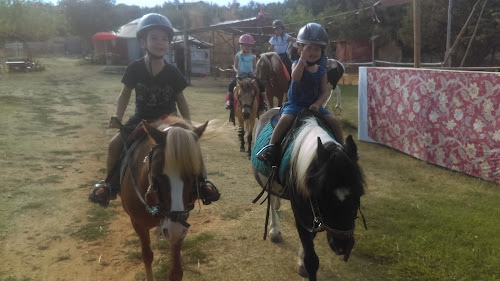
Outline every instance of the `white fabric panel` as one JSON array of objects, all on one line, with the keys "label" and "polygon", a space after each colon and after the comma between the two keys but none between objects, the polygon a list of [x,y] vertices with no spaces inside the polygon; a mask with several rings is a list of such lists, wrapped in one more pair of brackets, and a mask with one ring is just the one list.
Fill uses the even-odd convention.
[{"label": "white fabric panel", "polygon": [[359,67],[359,71],[358,94],[358,140],[369,142],[376,142],[368,136],[368,116],[367,112],[368,108],[367,91],[367,67]]}]

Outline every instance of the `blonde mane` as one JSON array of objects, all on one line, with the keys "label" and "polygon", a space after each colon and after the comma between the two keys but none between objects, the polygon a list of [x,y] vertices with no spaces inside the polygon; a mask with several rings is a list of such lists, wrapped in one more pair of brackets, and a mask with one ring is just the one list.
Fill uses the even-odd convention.
[{"label": "blonde mane", "polygon": [[[191,177],[200,175],[202,172],[202,157],[200,145],[196,134],[190,130],[176,126],[172,126],[168,128],[168,132],[166,140],[164,172],[171,171],[178,171],[183,178]],[[189,123],[186,122],[184,125]]]}]

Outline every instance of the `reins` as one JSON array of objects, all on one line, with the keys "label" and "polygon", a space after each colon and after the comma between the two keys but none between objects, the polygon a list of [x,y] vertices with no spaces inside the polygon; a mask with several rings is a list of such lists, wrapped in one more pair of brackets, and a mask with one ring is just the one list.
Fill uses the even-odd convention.
[{"label": "reins", "polygon": [[[193,209],[191,208],[185,211],[168,211],[158,206],[149,206],[141,194],[137,185],[136,177],[133,172],[132,166],[131,155],[131,150],[126,148],[126,141],[124,136],[125,134],[124,130],[125,128],[123,124],[119,123],[120,127],[120,135],[124,144],[123,149],[126,155],[125,157],[126,165],[128,169],[131,176],[132,182],[136,195],[146,208],[146,211],[153,216],[161,216],[170,218],[172,221],[177,222],[188,228],[190,225],[187,221],[190,211]],[[149,153],[148,160],[148,178],[150,178],[152,184],[150,184],[154,190],[158,193],[159,187],[153,183],[153,180],[151,176],[151,171],[152,157],[155,149],[157,149],[162,144],[154,144]]]},{"label": "reins", "polygon": [[132,164],[130,160],[131,158],[131,154],[130,149],[127,149],[126,144],[127,143],[125,139],[125,126],[116,120],[116,122],[118,122],[120,126],[120,133],[119,133],[122,139],[123,143],[123,149],[126,155],[125,156],[126,165],[128,169],[132,179],[132,183],[134,187],[134,189],[140,201],[145,205],[146,209],[150,214],[155,215],[158,213],[158,208],[155,206],[148,206],[148,204],[147,204],[142,196],[139,191],[134,173],[133,174]]}]

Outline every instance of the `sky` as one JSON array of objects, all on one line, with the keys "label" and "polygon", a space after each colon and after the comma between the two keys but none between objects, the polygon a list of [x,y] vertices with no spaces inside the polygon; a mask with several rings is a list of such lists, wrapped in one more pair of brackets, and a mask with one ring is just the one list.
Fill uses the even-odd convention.
[{"label": "sky", "polygon": [[[157,5],[161,5],[165,2],[168,2],[168,0],[116,0],[116,4],[136,5],[142,7],[153,7]],[[233,2],[233,0],[202,0],[202,1],[210,3],[214,3],[221,6],[225,6]],[[254,2],[259,3],[265,4],[274,3],[283,3],[285,0],[254,0]],[[237,2],[243,6],[248,4],[252,0],[238,0]],[[190,3],[195,2],[199,2],[200,0],[178,0],[182,3],[183,2]],[[51,2],[55,5],[57,5],[58,0],[47,0],[47,2]]]},{"label": "sky", "polygon": [[[143,7],[144,6],[149,7],[153,7],[157,5],[160,5],[167,1],[163,0],[116,0],[117,5],[118,4],[135,5]],[[219,5],[224,6],[233,2],[233,0],[202,0],[203,2],[214,3],[218,4]],[[284,1],[282,0],[254,0],[255,1],[253,2],[266,4],[271,3],[281,3]],[[243,6],[248,4],[251,0],[238,0],[237,2],[241,4]],[[188,3],[193,2],[199,2],[199,0],[179,0],[180,3],[184,2]]]}]

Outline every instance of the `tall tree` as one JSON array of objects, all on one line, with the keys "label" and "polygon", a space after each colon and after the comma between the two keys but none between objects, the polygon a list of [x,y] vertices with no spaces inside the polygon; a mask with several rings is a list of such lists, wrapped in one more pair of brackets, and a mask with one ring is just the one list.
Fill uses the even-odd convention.
[{"label": "tall tree", "polygon": [[52,5],[37,1],[24,1],[17,0],[13,1],[0,1],[0,39],[11,41],[19,41],[23,42],[39,40],[45,40],[64,33],[65,21],[62,11]]},{"label": "tall tree", "polygon": [[119,26],[118,18],[114,8],[115,0],[60,0],[62,1],[58,4],[65,9],[66,16],[71,28],[72,33],[79,36],[84,44],[84,50],[87,51],[91,49],[91,38],[93,34],[102,31],[109,31],[117,29]]}]

